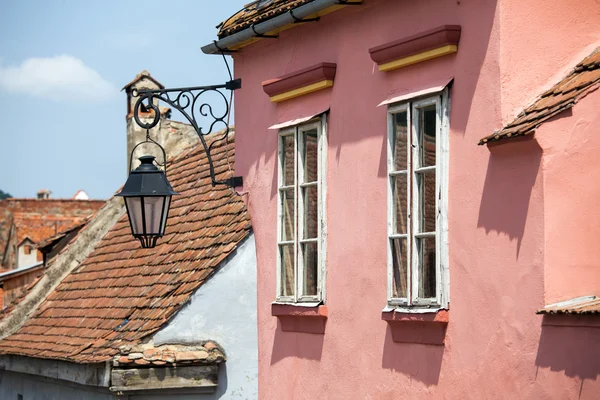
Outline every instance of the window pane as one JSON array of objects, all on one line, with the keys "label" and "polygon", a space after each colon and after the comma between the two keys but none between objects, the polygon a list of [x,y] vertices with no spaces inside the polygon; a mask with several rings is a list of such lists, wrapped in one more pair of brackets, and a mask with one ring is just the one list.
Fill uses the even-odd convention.
[{"label": "window pane", "polygon": [[422,173],[417,173],[416,175],[419,194],[419,205],[420,209],[419,212],[421,217],[419,223],[419,232],[435,232],[436,228],[436,193],[435,170]]},{"label": "window pane", "polygon": [[419,283],[418,298],[431,298],[436,297],[436,260],[435,237],[428,238],[417,239],[417,244],[419,255]]},{"label": "window pane", "polygon": [[317,130],[315,129],[303,132],[304,148],[304,183],[313,182],[317,181],[318,159],[317,154],[318,150],[317,139]]},{"label": "window pane", "polygon": [[407,136],[408,132],[407,123],[407,112],[405,111],[394,115],[394,134],[393,143],[394,171],[407,170]]},{"label": "window pane", "polygon": [[169,210],[171,200],[171,196],[167,196],[165,199],[163,210],[163,216],[160,218],[163,218],[162,223],[161,231],[164,233],[166,226],[167,218]]},{"label": "window pane", "polygon": [[394,209],[393,214],[394,221],[393,222],[393,233],[402,234],[407,233],[407,191],[407,175],[402,174],[391,177],[392,183],[392,187],[393,205]]},{"label": "window pane", "polygon": [[317,238],[318,234],[318,188],[317,185],[303,188],[304,200],[304,239]]},{"label": "window pane", "polygon": [[392,298],[407,298],[407,239],[391,239],[390,243],[392,248],[393,273],[392,292]]},{"label": "window pane", "polygon": [[304,280],[303,295],[317,296],[318,263],[318,248],[317,243],[306,243],[302,244],[303,248],[304,274]]},{"label": "window pane", "polygon": [[283,186],[289,186],[294,185],[294,177],[295,173],[294,168],[294,159],[295,155],[294,140],[294,135],[290,135],[281,137],[282,143],[282,173],[283,175],[281,181]]},{"label": "window pane", "polygon": [[281,273],[281,284],[282,286],[280,292],[282,296],[294,296],[294,284],[295,280],[294,275],[294,247],[293,243],[288,245],[280,245]]},{"label": "window pane", "polygon": [[419,110],[420,116],[419,124],[420,124],[419,130],[420,134],[419,140],[420,166],[424,167],[427,166],[432,166],[436,165],[436,138],[437,124],[436,105],[435,104],[423,108]]},{"label": "window pane", "polygon": [[291,189],[281,190],[281,209],[282,213],[281,230],[281,241],[289,241],[294,240],[295,236],[294,228],[295,220],[295,209],[294,188]]}]

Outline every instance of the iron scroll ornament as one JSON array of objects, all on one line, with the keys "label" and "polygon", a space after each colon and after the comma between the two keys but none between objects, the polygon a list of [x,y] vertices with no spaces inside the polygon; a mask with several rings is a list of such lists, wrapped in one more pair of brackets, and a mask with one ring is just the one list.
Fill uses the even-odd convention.
[{"label": "iron scroll ornament", "polygon": [[[210,152],[213,144],[218,141],[227,138],[229,131],[228,117],[230,110],[231,95],[229,101],[222,90],[230,90],[232,95],[234,90],[241,88],[241,79],[235,79],[224,84],[183,88],[147,90],[139,90],[135,89],[131,92],[133,97],[139,97],[134,107],[133,115],[136,122],[142,129],[150,129],[157,125],[160,120],[160,109],[155,103],[155,99],[165,102],[182,114],[191,125],[197,134],[205,150],[209,164],[210,175],[213,187],[217,184],[222,184],[232,187],[241,186],[243,182],[242,177],[232,177],[222,181],[216,180],[213,162]],[[222,100],[224,104],[224,113],[215,113],[213,106],[200,100],[201,96],[211,93],[218,94],[217,98]],[[225,127],[225,132],[222,138],[214,140],[209,147],[206,142],[204,136],[213,133],[214,127],[221,124]],[[154,113],[153,120],[147,123],[141,121],[139,116],[140,110],[146,112],[151,109]],[[208,120],[208,127],[205,132],[199,123],[200,116]]]}]

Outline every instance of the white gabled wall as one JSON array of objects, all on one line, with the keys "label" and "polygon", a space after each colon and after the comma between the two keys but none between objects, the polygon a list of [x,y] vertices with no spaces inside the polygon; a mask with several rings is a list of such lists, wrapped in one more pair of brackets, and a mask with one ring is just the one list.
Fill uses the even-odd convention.
[{"label": "white gabled wall", "polygon": [[191,301],[160,331],[153,337],[155,345],[170,343],[194,343],[211,339],[221,345],[226,354],[227,360],[219,369],[219,384],[215,394],[202,396],[203,399],[256,399],[258,395],[258,357],[256,303],[256,256],[254,234],[250,235],[225,264],[193,294]]}]

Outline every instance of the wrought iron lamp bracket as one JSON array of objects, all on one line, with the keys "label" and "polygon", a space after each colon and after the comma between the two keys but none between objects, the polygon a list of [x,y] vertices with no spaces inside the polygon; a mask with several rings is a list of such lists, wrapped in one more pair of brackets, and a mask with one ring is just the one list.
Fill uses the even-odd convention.
[{"label": "wrought iron lamp bracket", "polygon": [[[216,85],[181,88],[146,90],[132,90],[132,97],[139,97],[134,107],[133,115],[137,124],[144,129],[150,129],[157,125],[161,117],[159,108],[154,100],[163,101],[181,113],[191,125],[199,137],[207,155],[211,180],[213,187],[217,184],[222,184],[232,187],[243,185],[242,177],[233,177],[223,180],[216,180],[214,166],[210,152],[213,144],[217,141],[227,138],[229,131],[228,117],[231,104],[227,97],[222,91],[226,90],[233,91],[241,88],[241,79],[235,79],[222,84]],[[221,113],[216,113],[210,104],[199,99],[204,95],[209,93],[218,94],[217,98],[222,99],[225,111]],[[215,126],[225,126],[225,132],[222,138],[214,140],[209,146],[203,136],[213,133]],[[151,109],[154,114],[150,122],[142,122],[139,112],[147,112]],[[207,121],[206,130],[200,124],[201,118]]]},{"label": "wrought iron lamp bracket", "polygon": [[129,171],[132,171],[133,159],[134,154],[136,149],[140,146],[149,143],[153,144],[160,148],[163,158],[162,157],[163,163],[155,162],[158,166],[163,168],[166,177],[167,174],[167,165],[166,152],[164,148],[159,143],[152,139],[151,140],[149,129],[147,129],[145,141],[136,144],[131,151],[130,155],[129,164]]}]

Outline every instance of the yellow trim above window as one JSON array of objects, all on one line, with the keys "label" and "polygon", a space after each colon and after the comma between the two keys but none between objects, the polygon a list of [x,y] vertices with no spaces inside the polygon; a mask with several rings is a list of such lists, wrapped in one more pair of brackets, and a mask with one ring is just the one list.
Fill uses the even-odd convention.
[{"label": "yellow trim above window", "polygon": [[456,53],[458,49],[457,45],[447,45],[441,47],[405,57],[392,61],[379,65],[379,71],[388,71],[403,67],[425,61],[435,58],[454,53]]},{"label": "yellow trim above window", "polygon": [[320,90],[328,88],[333,86],[333,80],[323,80],[318,82],[295,89],[270,97],[271,102],[277,103],[314,92]]}]

